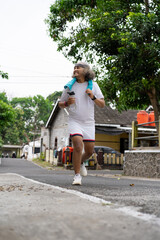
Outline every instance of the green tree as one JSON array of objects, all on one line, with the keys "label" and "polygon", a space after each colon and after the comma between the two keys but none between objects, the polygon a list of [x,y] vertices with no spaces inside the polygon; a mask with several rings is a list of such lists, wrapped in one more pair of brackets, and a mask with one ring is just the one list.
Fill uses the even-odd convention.
[{"label": "green tree", "polygon": [[15,98],[9,101],[5,92],[1,92],[0,95],[0,147],[2,144],[21,144],[25,142],[31,141],[40,135],[41,126],[45,125],[47,121],[53,107],[53,99],[56,100],[56,96],[61,95],[56,92],[50,95],[45,99],[43,96],[39,95],[33,97]]},{"label": "green tree", "polygon": [[3,130],[8,127],[8,126],[14,122],[15,118],[15,112],[11,105],[9,105],[1,100],[0,101],[0,145],[2,145],[4,136],[3,134]]},{"label": "green tree", "polygon": [[43,96],[39,95],[35,96],[33,98],[34,103],[38,110],[38,119],[39,121],[43,121],[44,123],[44,125],[47,121],[52,109],[52,104],[47,97],[46,100]]},{"label": "green tree", "polygon": [[106,102],[114,104],[120,110],[125,110],[133,108],[143,108],[151,103],[154,109],[156,121],[160,113],[160,83],[159,85],[160,76],[160,0],[104,0],[73,0],[69,1],[65,0],[58,0],[50,7],[50,14],[46,22],[48,26],[49,33],[51,38],[58,43],[58,50],[63,52],[65,56],[74,62],[83,59],[98,66],[96,70],[98,74],[97,78],[105,96]]},{"label": "green tree", "polygon": [[22,118],[24,123],[25,123],[25,136],[27,136],[31,141],[34,138],[38,137],[40,133],[41,126],[45,124],[50,114],[52,107],[52,105],[49,100],[40,95],[36,95],[38,96],[31,97],[17,98],[13,98],[11,101],[12,106],[15,108],[17,108],[23,110],[23,114]]},{"label": "green tree", "polygon": [[9,104],[8,98],[7,97],[6,92],[1,92],[0,95],[0,100],[1,100],[6,103]]},{"label": "green tree", "polygon": [[0,101],[0,131],[5,127],[9,125],[10,123],[14,121],[15,117],[15,112],[11,105],[9,105],[1,100]]},{"label": "green tree", "polygon": [[14,98],[11,100],[11,104],[14,108],[19,109],[21,109],[23,112],[22,120],[25,124],[25,130],[27,135],[29,139],[32,137],[32,134],[30,133],[31,129],[32,117],[33,119],[34,111],[34,104],[32,98],[33,97],[25,97],[23,98]]},{"label": "green tree", "polygon": [[8,73],[4,73],[4,72],[0,70],[0,76],[3,78],[8,79]]},{"label": "green tree", "polygon": [[[7,129],[11,124],[12,126],[15,120],[16,116],[14,109],[9,104],[9,102],[5,92],[1,92],[3,93],[0,93],[0,149],[4,143],[6,143],[4,138],[5,134],[5,129]],[[8,144],[8,141],[7,142]]]},{"label": "green tree", "polygon": [[55,103],[60,96],[61,96],[62,92],[63,91],[55,91],[55,92],[47,96],[47,100],[48,99],[50,103],[55,104]]},{"label": "green tree", "polygon": [[27,142],[25,131],[25,124],[23,120],[23,110],[16,108],[14,109],[15,113],[15,117],[14,121],[9,124],[7,125],[9,126],[4,127],[2,131],[1,130],[2,137],[3,135],[3,140],[4,144],[24,144],[22,143]]}]

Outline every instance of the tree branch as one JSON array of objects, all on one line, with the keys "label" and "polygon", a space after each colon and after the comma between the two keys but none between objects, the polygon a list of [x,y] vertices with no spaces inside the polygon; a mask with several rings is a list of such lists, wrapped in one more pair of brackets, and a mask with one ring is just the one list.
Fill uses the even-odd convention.
[{"label": "tree branch", "polygon": [[146,13],[147,15],[149,12],[149,0],[145,0]]}]

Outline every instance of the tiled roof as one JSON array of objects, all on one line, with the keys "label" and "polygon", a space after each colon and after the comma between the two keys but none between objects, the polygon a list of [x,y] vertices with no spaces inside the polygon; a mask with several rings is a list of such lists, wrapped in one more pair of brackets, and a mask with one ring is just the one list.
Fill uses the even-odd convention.
[{"label": "tiled roof", "polygon": [[106,106],[103,108],[101,108],[95,105],[95,123],[98,124],[114,124],[126,126],[130,125],[131,127],[132,121],[136,121],[137,117],[137,114],[138,110],[130,110],[119,112],[117,111],[119,110],[115,110],[108,106]]},{"label": "tiled roof", "polygon": [[[132,121],[136,121],[137,119],[137,114],[138,110],[132,110],[122,111],[121,113],[114,109],[108,106],[106,106],[103,108],[98,107],[95,103],[95,123],[98,124],[112,124],[126,126],[130,126],[132,125]],[[58,113],[60,109],[58,106],[58,102],[57,102],[54,107],[50,116],[46,124],[46,127],[49,127],[52,123],[56,114],[58,114]]]}]

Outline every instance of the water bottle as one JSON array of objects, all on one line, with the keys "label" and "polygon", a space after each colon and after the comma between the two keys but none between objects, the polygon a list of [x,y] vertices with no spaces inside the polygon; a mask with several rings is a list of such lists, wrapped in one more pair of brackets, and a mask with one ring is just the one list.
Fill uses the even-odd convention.
[{"label": "water bottle", "polygon": [[[71,110],[72,111],[76,110],[76,103],[72,104],[69,106],[70,111]],[[71,97],[75,97],[75,92],[73,90],[72,92],[68,92],[68,93]]]}]

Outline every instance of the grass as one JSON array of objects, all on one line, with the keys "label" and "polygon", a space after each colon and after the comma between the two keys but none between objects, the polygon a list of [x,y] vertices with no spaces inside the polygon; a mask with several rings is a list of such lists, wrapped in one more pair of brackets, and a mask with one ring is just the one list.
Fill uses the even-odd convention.
[{"label": "grass", "polygon": [[49,162],[47,162],[38,158],[31,160],[36,164],[40,166],[49,170],[67,170],[63,167],[65,166],[56,166],[52,164]]},{"label": "grass", "polygon": [[42,167],[50,170],[55,170],[55,166],[54,166],[49,162],[43,161],[45,160],[37,159],[33,159],[33,162]]}]

